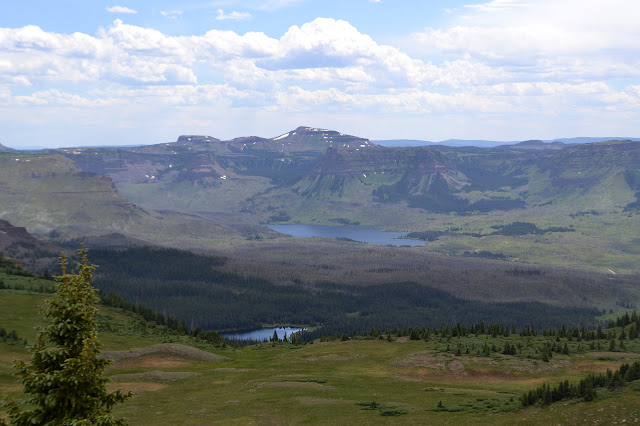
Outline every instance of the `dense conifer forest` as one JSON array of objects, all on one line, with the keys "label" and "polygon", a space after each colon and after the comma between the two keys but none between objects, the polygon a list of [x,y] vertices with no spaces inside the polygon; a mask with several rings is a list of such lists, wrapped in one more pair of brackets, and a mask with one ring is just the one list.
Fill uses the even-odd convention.
[{"label": "dense conifer forest", "polygon": [[[226,261],[223,257],[199,255],[173,249],[136,248],[125,250],[95,249],[91,251],[91,259],[100,266],[96,273],[96,286],[106,293],[114,293],[132,302],[145,305],[159,313],[171,316],[206,330],[254,329],[266,324],[297,324],[318,327],[326,334],[349,331],[425,325],[439,326],[457,322],[472,323],[483,321],[511,324],[519,328],[528,325],[543,329],[563,325],[593,325],[597,309],[585,307],[559,307],[537,302],[496,303],[471,301],[458,298],[446,292],[415,282],[405,281],[371,285],[350,285],[342,283],[320,282],[309,284],[277,284],[261,277],[220,270]],[[496,279],[509,281],[520,276],[540,275],[545,272],[537,269],[519,269],[507,268]],[[459,274],[451,270],[451,280],[460,279]]]}]

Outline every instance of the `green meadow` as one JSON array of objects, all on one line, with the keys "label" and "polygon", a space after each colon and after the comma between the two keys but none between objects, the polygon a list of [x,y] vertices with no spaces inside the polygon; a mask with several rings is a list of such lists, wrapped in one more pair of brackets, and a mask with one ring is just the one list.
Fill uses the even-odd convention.
[{"label": "green meadow", "polygon": [[[396,424],[565,424],[633,422],[640,418],[640,381],[614,389],[598,389],[595,401],[565,400],[546,406],[521,407],[520,395],[545,383],[553,385],[566,379],[575,384],[591,372],[601,373],[640,359],[640,338],[620,340],[622,327],[602,328],[607,337],[594,340],[579,337],[531,336],[510,333],[455,336],[451,333],[433,331],[427,335],[409,336],[406,330],[390,330],[379,335],[367,333],[318,339],[312,343],[268,342],[239,348],[224,344],[212,345],[145,321],[134,313],[101,306],[98,316],[104,356],[117,360],[107,371],[113,381],[108,387],[133,392],[133,397],[115,409],[115,415],[127,417],[130,424],[300,424],[304,423],[361,424],[387,423]],[[36,326],[41,324],[39,309],[50,294],[33,291],[50,286],[51,282],[32,277],[19,277],[2,274],[2,281],[23,289],[0,289],[0,326],[33,344]],[[22,400],[21,386],[12,375],[11,360],[29,358],[28,352],[22,341],[0,343],[0,399]],[[506,344],[516,348],[513,355],[502,354]],[[542,351],[552,345],[554,349],[546,361]],[[635,322],[624,329],[627,337]],[[566,344],[568,354],[561,353]]]}]

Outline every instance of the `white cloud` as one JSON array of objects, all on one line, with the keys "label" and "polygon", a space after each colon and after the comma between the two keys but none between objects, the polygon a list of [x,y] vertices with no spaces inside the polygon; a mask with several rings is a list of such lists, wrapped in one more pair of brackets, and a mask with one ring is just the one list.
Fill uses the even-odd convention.
[{"label": "white cloud", "polygon": [[107,7],[106,10],[111,13],[135,14],[138,14],[137,10],[131,9],[127,7],[121,6],[116,6],[118,5],[115,6]]},{"label": "white cloud", "polygon": [[640,100],[640,85],[631,85],[626,88],[626,91],[634,96],[639,100]]},{"label": "white cloud", "polygon": [[252,59],[268,57],[277,53],[279,44],[278,41],[267,36],[263,33],[250,32],[241,36],[234,32],[230,31],[211,30],[200,37],[192,37],[185,40],[189,45],[192,52],[200,59],[206,59],[216,63],[221,63],[227,60],[238,58],[248,58]]},{"label": "white cloud", "polygon": [[309,91],[295,85],[286,91],[279,93],[277,97],[278,106],[285,111],[297,112],[304,111],[313,111],[320,107],[338,110],[342,110],[346,108],[351,111],[355,111],[372,114],[382,113],[439,114],[454,111],[467,113],[471,111],[498,113],[513,107],[503,100],[493,100],[473,93],[455,94],[444,94],[426,91],[413,90],[371,94],[367,93],[349,93],[335,89]]},{"label": "white cloud", "polygon": [[173,10],[169,11],[162,11],[160,12],[162,16],[172,19],[176,19],[177,17],[181,16],[183,12],[180,10]]},{"label": "white cloud", "polygon": [[101,38],[100,42],[105,45],[109,45],[114,47],[121,53],[126,55],[146,57],[155,57],[162,60],[173,61],[183,61],[192,60],[192,55],[184,42],[185,38],[166,36],[157,30],[124,24],[121,20],[116,20],[114,23],[107,31],[100,34]]},{"label": "white cloud", "polygon": [[468,5],[464,6],[467,8],[474,9],[478,11],[489,13],[493,13],[507,10],[507,11],[516,9],[517,8],[527,8],[535,6],[533,3],[526,2],[524,3],[519,0],[493,0],[487,3]]},{"label": "white cloud", "polygon": [[[200,36],[168,36],[157,30],[125,24],[118,20],[94,37],[82,33],[66,34],[51,33],[34,26],[15,29],[0,29],[0,80],[26,84],[61,81],[77,82],[110,81],[122,84],[196,84],[200,82],[225,82],[270,90],[282,86],[311,84],[352,90],[423,89],[436,87],[447,90],[459,90],[471,86],[537,80],[562,81],[592,78],[604,74],[622,78],[630,76],[640,77],[640,60],[636,59],[627,62],[605,61],[590,57],[576,58],[560,67],[555,56],[539,54],[536,59],[522,59],[523,44],[534,44],[541,39],[506,42],[502,39],[515,39],[519,29],[483,28],[487,37],[481,40],[474,38],[474,28],[456,26],[447,30],[431,30],[416,36],[441,51],[460,51],[458,58],[435,64],[416,59],[394,47],[380,44],[345,21],[322,18],[318,18],[299,27],[294,25],[279,39],[252,32],[240,35],[232,31],[212,30]],[[502,51],[490,48],[491,43],[507,43]],[[557,27],[550,27],[547,37],[553,38]]]},{"label": "white cloud", "polygon": [[218,15],[216,16],[216,20],[242,20],[249,19],[251,18],[251,14],[247,12],[241,12],[233,11],[227,14],[221,9],[218,9]]},{"label": "white cloud", "polygon": [[[122,23],[121,19],[94,35],[53,33],[34,26],[0,29],[0,125],[12,123],[18,111],[38,107],[42,123],[77,118],[77,122],[93,121],[90,112],[116,118],[128,128],[144,120],[165,129],[166,115],[193,116],[188,123],[215,123],[215,117],[264,113],[271,117],[291,122],[296,117],[344,117],[354,114],[389,123],[379,117],[439,117],[438,127],[450,122],[457,131],[456,117],[469,125],[469,132],[490,125],[483,119],[492,118],[497,133],[528,123],[533,130],[552,117],[573,117],[572,126],[593,124],[583,116],[628,128],[640,118],[640,29],[607,24],[612,17],[603,11],[602,22],[596,22],[593,11],[586,13],[586,23],[570,17],[556,18],[554,14],[566,6],[540,0],[533,6],[521,1],[496,0],[452,11],[455,21],[451,27],[427,29],[414,37],[425,52],[420,59],[396,47],[380,43],[343,20],[319,18],[299,26],[294,25],[278,38],[261,33],[212,30],[197,36],[171,36],[157,30]],[[165,17],[179,16],[178,11],[162,12]],[[229,18],[234,12],[219,14]]]},{"label": "white cloud", "polygon": [[523,1],[519,0],[494,0],[487,3],[467,6],[452,26],[445,28],[428,28],[424,31],[413,35],[413,39],[423,50],[425,54],[447,54],[454,57],[468,57],[495,66],[502,66],[512,71],[528,74],[530,78],[588,78],[596,76],[603,78],[636,77],[640,69],[640,28],[634,23],[640,14],[640,3],[634,0],[612,0],[608,2],[573,0],[558,1],[552,0]]}]

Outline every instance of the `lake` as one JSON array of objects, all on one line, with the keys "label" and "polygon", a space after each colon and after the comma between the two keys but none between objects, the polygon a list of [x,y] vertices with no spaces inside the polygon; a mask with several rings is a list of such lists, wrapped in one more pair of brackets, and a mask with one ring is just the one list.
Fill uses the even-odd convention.
[{"label": "lake", "polygon": [[405,232],[382,231],[370,226],[360,225],[348,225],[342,226],[318,225],[284,224],[282,225],[264,225],[268,228],[278,232],[296,237],[317,237],[344,238],[356,241],[370,244],[400,246],[421,246],[426,243],[423,241],[404,239],[399,239],[409,234]]},{"label": "lake", "polygon": [[303,330],[303,328],[283,327],[285,328],[267,328],[254,330],[246,332],[236,333],[225,333],[221,334],[224,338],[240,340],[249,340],[260,341],[269,340],[273,335],[275,330],[277,332],[279,339],[283,339],[285,332],[288,338],[294,333]]}]

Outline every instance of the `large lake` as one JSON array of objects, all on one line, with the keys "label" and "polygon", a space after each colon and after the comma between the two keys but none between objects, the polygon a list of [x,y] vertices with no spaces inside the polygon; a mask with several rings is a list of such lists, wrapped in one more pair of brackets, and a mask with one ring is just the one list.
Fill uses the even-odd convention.
[{"label": "large lake", "polygon": [[238,333],[223,333],[222,336],[229,339],[244,340],[249,340],[260,341],[269,340],[273,335],[275,330],[277,332],[279,339],[283,339],[285,332],[288,338],[294,333],[303,330],[302,328],[285,327],[283,328],[269,328],[259,329],[251,331]]},{"label": "large lake", "polygon": [[356,241],[370,244],[400,246],[421,246],[426,243],[423,241],[404,239],[399,239],[409,234],[405,232],[382,231],[369,226],[359,225],[332,226],[328,225],[311,225],[289,224],[281,225],[266,225],[269,229],[296,237],[319,237],[344,238]]}]

